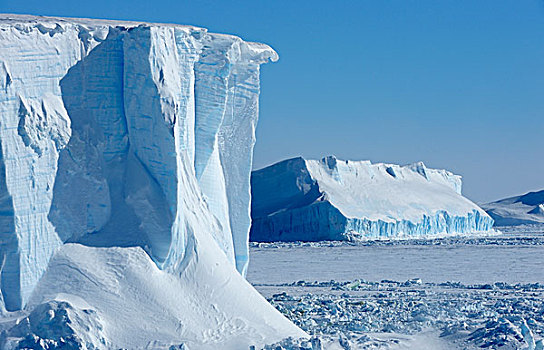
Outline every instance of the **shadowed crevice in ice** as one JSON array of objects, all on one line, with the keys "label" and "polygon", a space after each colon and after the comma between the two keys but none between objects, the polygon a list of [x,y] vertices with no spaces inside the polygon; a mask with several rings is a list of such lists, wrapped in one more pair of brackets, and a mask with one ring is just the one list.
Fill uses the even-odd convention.
[{"label": "shadowed crevice in ice", "polygon": [[91,246],[114,247],[143,246],[157,262],[163,261],[170,245],[170,229],[173,219],[162,190],[150,171],[136,154],[131,142],[125,112],[125,71],[124,42],[126,31],[112,27],[106,40],[94,48],[89,54],[70,69],[60,83],[64,104],[71,118],[72,136],[66,148],[60,152],[57,175],[49,218],[55,227],[61,239],[66,242],[76,242]]},{"label": "shadowed crevice in ice", "polygon": [[[252,201],[251,206],[251,213],[254,220],[257,218],[308,206],[317,201],[323,195],[319,189],[318,183],[311,176],[302,157],[298,157],[287,161],[280,162],[270,167],[268,172],[258,171],[253,172],[251,179],[251,187],[252,195],[256,200]],[[273,188],[282,190],[271,191]],[[266,200],[260,200],[260,198],[266,198]]]},{"label": "shadowed crevice in ice", "polygon": [[[10,286],[10,288],[1,288],[1,297],[4,302],[5,308],[9,311],[17,310],[22,304],[20,286],[20,267],[17,237],[13,233],[15,230],[15,219],[13,201],[6,184],[6,171],[4,163],[4,157],[1,142],[0,144],[0,253],[0,286]],[[2,304],[0,299],[0,305]]]}]

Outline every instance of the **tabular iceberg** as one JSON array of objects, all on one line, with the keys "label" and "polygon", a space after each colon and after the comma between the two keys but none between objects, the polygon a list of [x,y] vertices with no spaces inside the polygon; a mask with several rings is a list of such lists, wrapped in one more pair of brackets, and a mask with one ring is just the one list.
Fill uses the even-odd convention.
[{"label": "tabular iceberg", "polygon": [[89,348],[159,348],[182,343],[203,348],[242,348],[291,336],[306,336],[268,304],[243,278],[248,263],[249,207],[250,197],[249,184],[258,108],[259,64],[278,59],[276,53],[267,45],[245,42],[234,36],[207,33],[205,29],[189,26],[9,15],[0,15],[0,218],[1,291],[0,348],[61,346]]},{"label": "tabular iceberg", "polygon": [[534,224],[544,224],[544,190],[540,191],[532,192],[523,195],[512,197],[489,203],[481,205],[482,207],[495,221],[496,225],[503,226],[511,225]]},{"label": "tabular iceberg", "polygon": [[483,232],[492,231],[493,220],[479,207],[461,195],[461,177],[444,170],[429,169],[421,162],[406,166],[387,164],[373,164],[369,161],[342,161],[330,156],[321,160],[289,159],[253,172],[251,177],[252,199],[252,223],[250,237],[251,241],[305,241],[418,237]]}]

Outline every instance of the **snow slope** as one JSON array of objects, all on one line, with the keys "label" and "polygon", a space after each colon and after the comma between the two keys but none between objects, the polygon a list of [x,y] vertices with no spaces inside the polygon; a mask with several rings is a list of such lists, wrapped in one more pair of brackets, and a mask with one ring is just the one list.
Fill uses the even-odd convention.
[{"label": "snow slope", "polygon": [[544,224],[544,190],[540,191],[530,192],[524,195],[512,197],[489,203],[482,205],[482,208],[495,220],[495,224],[499,226],[530,224]]},{"label": "snow slope", "polygon": [[[260,64],[278,59],[276,53],[267,45],[245,42],[238,37],[207,33],[206,29],[181,25],[9,15],[0,15],[0,211],[1,299],[3,339],[12,347],[23,346],[25,341],[52,342],[70,338],[78,344],[88,342],[86,348],[142,348],[154,341],[198,344],[198,348],[236,347],[305,334],[270,307],[242,277],[248,265],[249,183],[258,107]],[[31,327],[22,330],[9,322],[25,316]],[[96,332],[85,336],[86,320],[96,326]],[[82,324],[82,331],[63,333],[69,325]],[[49,319],[56,312],[63,317]]]},{"label": "snow slope", "polygon": [[[194,256],[183,271],[173,274],[159,269],[140,247],[121,248],[117,247],[103,248],[88,247],[77,244],[66,244],[52,259],[47,271],[38,284],[28,305],[29,309],[38,310],[52,301],[68,303],[69,308],[80,314],[93,316],[92,322],[86,321],[74,332],[81,340],[90,335],[103,338],[103,343],[92,341],[93,346],[102,349],[136,348],[167,349],[173,345],[185,344],[190,349],[246,349],[252,344],[260,344],[271,339],[279,340],[288,336],[306,336],[278,313],[239,273],[232,273],[232,269],[219,249],[209,249],[210,242],[198,240]],[[38,331],[22,333],[35,335],[42,339],[51,339],[51,334],[44,334],[44,329],[54,336],[60,332],[51,332],[51,326],[37,326]],[[20,341],[20,335],[8,327],[7,341],[14,343]]]},{"label": "snow slope", "polygon": [[349,238],[376,238],[407,237],[490,231],[494,221],[475,204],[461,195],[461,177],[444,170],[427,169],[422,162],[404,166],[389,164],[372,164],[368,161],[342,161],[330,156],[321,160],[289,159],[252,173],[252,214],[253,222],[250,235],[252,241],[301,240],[341,240]]}]

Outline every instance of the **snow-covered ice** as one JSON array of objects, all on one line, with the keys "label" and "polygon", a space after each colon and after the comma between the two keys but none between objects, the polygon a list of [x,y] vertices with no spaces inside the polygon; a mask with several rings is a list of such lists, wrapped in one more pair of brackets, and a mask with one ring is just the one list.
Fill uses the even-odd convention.
[{"label": "snow-covered ice", "polygon": [[544,334],[544,278],[542,249],[544,245],[544,226],[535,225],[522,232],[514,228],[507,228],[507,234],[491,237],[474,237],[376,242],[262,243],[252,245],[252,258],[248,278],[277,308],[314,337],[319,337],[321,347],[313,346],[308,339],[288,339],[269,345],[268,349],[277,349],[278,345],[285,349],[403,349],[424,350],[493,349],[497,350],[542,349]]},{"label": "snow-covered ice", "polygon": [[444,170],[429,169],[421,162],[405,166],[378,163],[373,165],[370,161],[343,161],[330,156],[321,160],[289,159],[253,172],[251,177],[252,193],[252,224],[250,237],[252,241],[266,242],[277,241],[306,241],[416,237],[488,232],[492,231],[493,221],[484,211],[461,194],[461,177]]},{"label": "snow-covered ice", "polygon": [[438,283],[446,281],[457,281],[467,284],[477,284],[499,281],[510,283],[528,283],[544,281],[544,270],[540,268],[544,263],[544,235],[540,233],[519,233],[485,237],[459,237],[428,240],[420,239],[401,241],[329,242],[259,243],[253,243],[251,252],[252,260],[248,274],[249,281],[257,284],[268,283],[279,284],[302,280],[346,280],[363,279],[373,281],[379,281],[386,279],[401,281],[417,277],[424,278],[426,282]]},{"label": "snow-covered ice", "polygon": [[489,203],[481,205],[482,207],[495,221],[496,225],[502,226],[509,225],[515,225],[540,224],[544,223],[544,190],[540,191],[532,192],[519,196],[512,197]]},{"label": "snow-covered ice", "polygon": [[[140,247],[115,247],[103,248],[89,247],[78,244],[66,244],[53,257],[44,276],[40,280],[27,306],[27,310],[34,310],[30,315],[30,332],[21,332],[21,321],[5,321],[0,324],[5,333],[4,340],[18,350],[21,341],[30,336],[45,341],[51,341],[63,336],[57,329],[71,328],[74,337],[85,345],[88,337],[100,338],[100,342],[90,341],[91,348],[103,349],[122,348],[168,349],[172,345],[184,344],[190,349],[244,349],[254,343],[261,344],[266,340],[271,341],[292,335],[305,336],[284,318],[237,273],[232,273],[233,269],[218,249],[207,250],[206,245],[212,242],[201,242],[195,248],[199,253],[195,259],[191,259],[185,269],[174,274],[161,270]],[[40,311],[49,309],[52,302],[62,303],[69,313],[63,323]],[[50,323],[57,322],[51,328],[43,319]],[[80,321],[83,316],[89,319]]]},{"label": "snow-covered ice", "polygon": [[278,57],[267,45],[246,42],[235,36],[208,33],[206,29],[183,25],[9,15],[0,15],[0,200],[1,310],[2,348],[20,348],[34,342],[43,348],[59,346],[106,349],[113,348],[158,348],[183,345],[198,349],[237,348],[279,340],[288,336],[307,336],[266,302],[243,278],[248,265],[249,205],[249,181],[258,112],[259,66]]}]

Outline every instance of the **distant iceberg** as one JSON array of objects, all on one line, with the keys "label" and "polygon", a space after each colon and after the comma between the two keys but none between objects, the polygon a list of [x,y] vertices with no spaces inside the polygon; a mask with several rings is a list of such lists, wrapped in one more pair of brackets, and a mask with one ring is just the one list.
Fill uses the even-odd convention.
[{"label": "distant iceberg", "polygon": [[343,161],[331,156],[318,160],[306,160],[300,157],[283,161],[252,173],[251,181],[252,191],[252,225],[250,235],[252,241],[301,241],[404,238],[477,233],[492,231],[493,219],[480,208],[461,194],[461,177],[445,170],[429,169],[421,162],[405,166],[379,163],[374,165],[369,161]]},{"label": "distant iceberg", "polygon": [[544,190],[531,192],[524,195],[512,197],[489,203],[481,205],[482,207],[495,221],[496,225],[501,226],[531,224],[544,224]]}]

